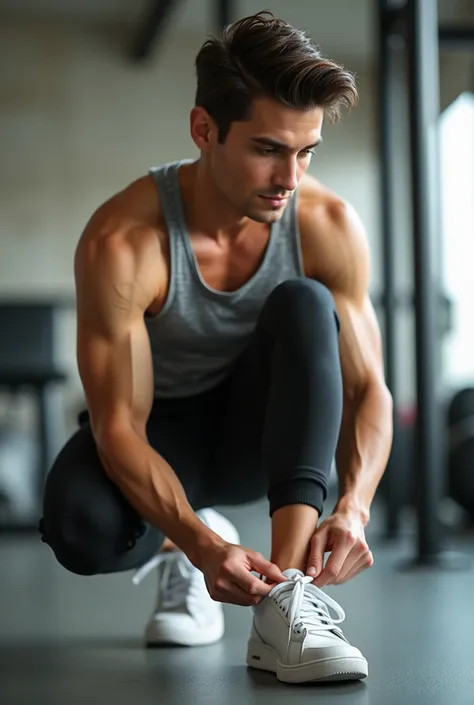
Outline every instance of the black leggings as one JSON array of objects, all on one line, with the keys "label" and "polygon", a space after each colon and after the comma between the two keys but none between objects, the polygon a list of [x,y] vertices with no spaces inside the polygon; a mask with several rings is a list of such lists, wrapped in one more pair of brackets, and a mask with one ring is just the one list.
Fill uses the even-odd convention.
[{"label": "black leggings", "polygon": [[[237,505],[268,496],[270,515],[281,506],[300,503],[315,507],[321,515],[339,434],[342,412],[342,383],[338,344],[339,322],[331,294],[322,284],[306,279],[293,279],[278,285],[268,298],[262,310],[251,342],[224,382],[209,391],[193,397],[155,400],[148,422],[147,432],[150,445],[167,460],[179,478],[194,511],[215,505]],[[162,531],[145,523],[105,473],[99,458],[88,418],[85,413],[80,428],[59,454],[46,480],[40,533],[60,563],[71,572],[86,575],[123,571],[141,566],[158,551],[164,539]]]}]

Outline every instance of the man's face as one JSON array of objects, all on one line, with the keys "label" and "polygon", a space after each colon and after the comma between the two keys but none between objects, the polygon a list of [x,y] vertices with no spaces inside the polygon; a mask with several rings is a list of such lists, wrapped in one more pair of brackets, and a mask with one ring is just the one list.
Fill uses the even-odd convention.
[{"label": "man's face", "polygon": [[301,178],[309,166],[312,154],[321,139],[324,111],[319,108],[306,111],[291,109],[264,97],[254,101],[249,121],[233,122],[224,143],[219,145],[217,138],[217,128],[212,129],[206,154],[214,182],[225,198],[235,208],[237,217],[247,217],[260,223],[271,223],[280,219],[287,204],[297,187]]}]

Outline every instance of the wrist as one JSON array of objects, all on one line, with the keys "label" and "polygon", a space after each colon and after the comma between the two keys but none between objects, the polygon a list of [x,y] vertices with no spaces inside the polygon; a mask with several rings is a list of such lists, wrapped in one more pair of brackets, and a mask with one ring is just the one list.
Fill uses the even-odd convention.
[{"label": "wrist", "polygon": [[195,526],[187,547],[183,549],[189,559],[194,566],[201,570],[207,554],[217,547],[226,543],[222,538],[198,519],[199,526]]},{"label": "wrist", "polygon": [[345,495],[340,497],[333,512],[357,515],[365,528],[370,520],[370,508],[362,503],[362,502],[355,497],[350,495]]}]

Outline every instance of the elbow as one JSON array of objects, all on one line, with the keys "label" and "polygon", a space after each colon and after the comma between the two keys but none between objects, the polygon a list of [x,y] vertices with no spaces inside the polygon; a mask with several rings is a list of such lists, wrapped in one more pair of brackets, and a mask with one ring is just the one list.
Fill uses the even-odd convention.
[{"label": "elbow", "polygon": [[394,410],[394,404],[392,395],[385,382],[380,380],[371,384],[368,389],[366,399],[369,405],[374,411],[374,418],[377,418],[380,425],[382,427],[387,438],[393,438],[393,430],[394,422],[393,418]]},{"label": "elbow", "polygon": [[145,429],[139,429],[127,419],[118,421],[108,421],[97,425],[97,428],[93,430],[97,446],[100,453],[112,463],[118,458],[122,457],[124,452],[130,445],[132,441],[138,438],[146,439],[146,434]]},{"label": "elbow", "polygon": [[394,404],[393,397],[384,380],[380,385],[380,392],[384,401],[385,406],[390,416],[393,416],[394,408]]},{"label": "elbow", "polygon": [[114,422],[107,420],[92,424],[92,430],[99,454],[108,461],[112,463],[123,440],[131,431],[126,424]]},{"label": "elbow", "polygon": [[386,385],[385,386],[385,391],[387,398],[387,403],[389,407],[390,411],[390,412],[393,416],[394,408],[394,404],[393,397],[390,391]]},{"label": "elbow", "polygon": [[125,426],[115,425],[101,425],[94,435],[98,454],[105,473],[111,481],[116,484],[120,484],[120,480],[123,476],[124,468],[130,467],[130,455],[133,455],[134,444],[130,429]]},{"label": "elbow", "polygon": [[393,418],[393,414],[394,404],[392,395],[384,380],[376,377],[371,376],[367,379],[355,389],[351,390],[350,399],[348,399],[348,404],[355,409],[365,408],[369,407],[375,410],[379,418],[385,420]]},{"label": "elbow", "polygon": [[361,375],[358,381],[351,384],[346,383],[344,387],[344,395],[347,401],[354,406],[358,406],[369,398],[375,399],[376,398],[380,400],[384,407],[391,411],[393,410],[393,398],[391,393],[386,384],[385,380],[381,376],[369,374],[371,375]]},{"label": "elbow", "polygon": [[94,436],[98,450],[101,455],[111,459],[113,456],[113,451],[117,444],[117,439],[119,435],[117,429],[106,426],[102,426],[95,429],[93,429]]},{"label": "elbow", "polygon": [[373,379],[366,385],[366,395],[376,397],[379,401],[380,407],[388,414],[392,415],[394,406],[392,394],[383,379]]},{"label": "elbow", "polygon": [[380,398],[384,406],[389,413],[393,413],[394,404],[392,395],[384,380],[379,380],[373,383],[373,385],[375,392]]},{"label": "elbow", "polygon": [[118,442],[117,444],[118,435],[115,429],[105,426],[100,426],[92,429],[96,446],[101,462],[108,477],[113,480],[118,463]]}]

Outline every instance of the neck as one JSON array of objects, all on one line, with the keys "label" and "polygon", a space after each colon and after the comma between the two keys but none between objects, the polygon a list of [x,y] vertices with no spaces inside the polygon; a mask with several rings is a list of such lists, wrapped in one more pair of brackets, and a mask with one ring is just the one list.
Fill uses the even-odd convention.
[{"label": "neck", "polygon": [[189,230],[204,233],[215,240],[236,239],[251,223],[250,219],[238,213],[235,207],[228,200],[217,186],[206,164],[201,159],[180,170],[180,181],[184,196],[186,216]]}]

